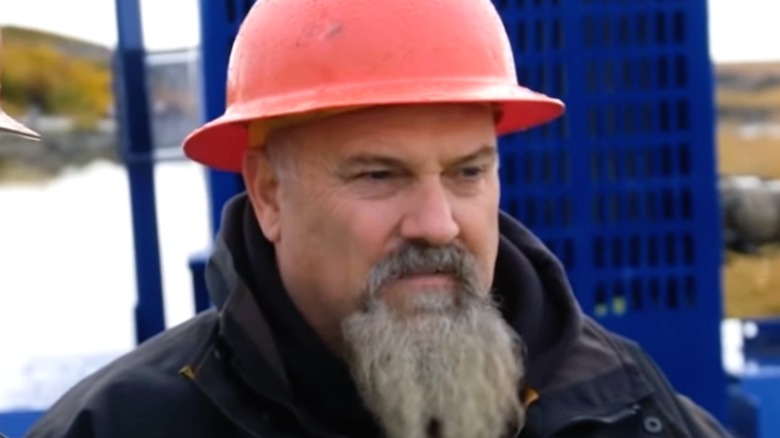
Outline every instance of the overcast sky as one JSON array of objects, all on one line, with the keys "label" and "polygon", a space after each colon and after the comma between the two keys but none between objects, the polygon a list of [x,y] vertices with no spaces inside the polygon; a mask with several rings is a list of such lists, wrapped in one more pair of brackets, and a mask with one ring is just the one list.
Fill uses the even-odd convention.
[{"label": "overcast sky", "polygon": [[[711,44],[711,54],[716,61],[780,60],[780,0],[709,0]],[[115,0],[3,0],[0,9],[0,23],[21,25],[55,32],[111,46],[116,45]],[[141,0],[146,45],[151,49],[170,49],[197,45],[199,40],[197,0]]]}]

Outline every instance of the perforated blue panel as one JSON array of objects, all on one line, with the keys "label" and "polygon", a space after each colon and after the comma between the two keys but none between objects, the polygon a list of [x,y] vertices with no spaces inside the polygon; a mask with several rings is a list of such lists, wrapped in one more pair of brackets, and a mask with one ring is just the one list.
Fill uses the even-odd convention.
[{"label": "perforated blue panel", "polygon": [[[565,0],[529,0],[494,0],[512,40],[521,83],[566,100],[569,115],[553,124],[502,139],[503,208],[531,227],[565,263],[582,308],[610,328],[641,342],[660,364],[677,387],[723,420],[726,381],[721,366],[719,327],[721,314],[719,213],[716,205],[713,124],[712,74],[708,56],[706,0]],[[206,114],[209,120],[224,111],[225,73],[230,48],[239,23],[253,0],[201,0],[201,6]],[[236,176],[211,172],[213,219],[216,228],[223,201],[243,188]]]},{"label": "perforated blue panel", "polygon": [[721,310],[719,215],[716,202],[713,122],[712,74],[708,54],[706,1],[702,0],[565,0],[513,0],[496,0],[514,47],[520,82],[563,99],[568,104],[567,116],[554,124],[502,139],[503,207],[533,229],[564,262],[583,309],[608,327],[639,341],[656,359],[679,390],[691,396],[722,419],[724,414],[725,378],[721,363],[719,329]]}]

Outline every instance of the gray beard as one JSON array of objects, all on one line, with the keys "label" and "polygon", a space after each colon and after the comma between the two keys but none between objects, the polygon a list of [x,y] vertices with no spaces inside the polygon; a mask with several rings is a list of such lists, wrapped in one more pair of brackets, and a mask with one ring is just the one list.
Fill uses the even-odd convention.
[{"label": "gray beard", "polygon": [[[519,384],[525,373],[521,356],[522,342],[512,328],[507,325],[487,292],[479,290],[474,259],[460,247],[434,248],[411,246],[381,264],[372,272],[365,291],[363,308],[346,319],[342,327],[349,365],[354,379],[366,405],[374,414],[388,438],[498,438],[506,435],[512,427],[523,428],[526,413],[519,398]],[[415,272],[432,272],[431,269],[452,273],[457,283],[456,291],[431,291],[417,294],[406,300],[403,312],[393,308],[381,299],[382,286],[393,279]]]}]

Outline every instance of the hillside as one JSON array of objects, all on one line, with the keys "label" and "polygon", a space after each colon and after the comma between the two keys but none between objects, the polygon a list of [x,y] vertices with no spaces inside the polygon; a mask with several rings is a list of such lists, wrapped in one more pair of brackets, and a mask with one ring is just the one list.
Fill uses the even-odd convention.
[{"label": "hillside", "polygon": [[111,50],[106,47],[46,32],[23,28],[8,26],[2,28],[2,105],[4,110],[29,124],[43,135],[43,141],[32,142],[5,136],[0,144],[0,183],[13,183],[44,180],[55,176],[68,167],[78,166],[102,159],[116,160],[116,135],[110,125],[113,102],[111,63]]},{"label": "hillside", "polygon": [[[117,139],[111,69],[112,52],[109,48],[45,32],[21,28],[9,27],[3,29],[3,108],[43,134],[43,141],[35,143],[6,137],[0,145],[0,184],[53,178],[65,168],[89,163],[97,159],[117,160]],[[179,149],[182,139],[202,122],[197,55],[197,49],[180,49],[147,53],[147,83],[149,88],[153,138],[156,148]]]},{"label": "hillside", "polygon": [[112,96],[110,63],[111,53],[109,48],[46,32],[9,26],[3,28],[3,54],[2,91],[3,107],[7,112],[19,116],[31,110],[47,115],[64,116],[77,119],[81,125],[91,126],[110,112],[113,100]]},{"label": "hillside", "polygon": [[29,46],[40,45],[52,47],[61,53],[75,58],[95,63],[101,67],[108,68],[110,64],[111,54],[111,50],[107,47],[76,39],[44,31],[18,27],[9,25],[2,27],[3,45],[20,45]]}]

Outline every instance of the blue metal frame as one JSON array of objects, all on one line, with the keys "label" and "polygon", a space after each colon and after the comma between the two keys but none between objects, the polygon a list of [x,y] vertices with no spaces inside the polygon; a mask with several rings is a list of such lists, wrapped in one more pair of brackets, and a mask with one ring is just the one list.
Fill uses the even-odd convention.
[{"label": "blue metal frame", "polygon": [[777,414],[780,403],[780,367],[775,369],[756,373],[747,373],[739,377],[739,384],[731,388],[730,406],[734,429],[742,436],[753,434],[758,437],[773,438],[780,436],[780,419]]},{"label": "blue metal frame", "polygon": [[780,319],[759,319],[755,320],[747,320],[742,323],[755,327],[755,332],[745,337],[743,347],[746,362],[750,363],[763,368],[771,368],[780,369]]},{"label": "blue metal frame", "polygon": [[[741,438],[780,437],[780,418],[777,414],[780,403],[780,319],[741,320],[743,327],[743,350],[745,365],[733,378],[729,392],[729,414],[734,429]],[[753,327],[749,332],[745,327]]]},{"label": "blue metal frame", "polygon": [[16,411],[14,412],[6,412],[0,413],[0,437],[6,436],[9,438],[22,438],[34,424],[38,421],[42,414],[40,411]]},{"label": "blue metal frame", "polygon": [[[203,71],[203,99],[205,120],[211,120],[221,115],[225,111],[226,99],[227,65],[232,43],[248,4],[252,4],[253,0],[246,1],[230,0],[226,2],[218,0],[199,0],[201,44],[201,63]],[[216,235],[221,221],[222,208],[228,199],[245,189],[241,176],[233,173],[207,169],[207,185],[209,192],[210,219],[212,235]]]},{"label": "blue metal frame", "polygon": [[[504,195],[501,206],[528,224],[564,262],[583,309],[610,328],[639,340],[658,360],[675,385],[725,422],[725,377],[720,362],[719,326],[721,317],[720,242],[715,176],[713,80],[707,45],[706,0],[684,2],[566,1],[508,0],[494,0],[512,38],[521,82],[564,99],[571,115],[544,128],[502,139]],[[137,340],[139,344],[165,329],[154,181],[154,158],[139,0],[115,0],[119,41],[115,62],[115,88],[120,131],[120,153],[128,170],[132,207],[138,301],[135,311]],[[779,427],[772,412],[780,405],[777,366],[780,322],[760,321],[761,337],[746,341],[747,357],[769,365],[768,372],[736,376],[729,390],[729,411],[736,427],[746,437],[776,435]],[[226,67],[235,32],[253,0],[200,0],[205,119],[213,119],[224,111]],[[217,233],[224,201],[245,189],[239,175],[208,170],[212,233]],[[625,128],[631,116],[624,110],[631,101],[659,105],[662,113],[651,116],[652,132],[630,132],[610,125]],[[646,153],[647,164],[656,170],[667,166],[665,153],[670,142],[677,147],[669,173],[626,179],[632,153]],[[624,66],[638,60],[638,66],[656,69],[645,79],[643,70],[623,71],[624,90],[603,90],[621,79],[602,71],[595,79],[597,91],[591,89],[589,69],[622,62]],[[617,35],[644,19],[655,39],[635,48],[627,41],[609,48],[607,28]],[[197,254],[189,261],[195,281],[196,306],[199,311],[209,306],[204,277],[206,254]],[[630,221],[632,195],[638,192],[658,197],[639,208],[642,213],[669,208],[672,214],[666,219]],[[22,432],[40,412],[0,414],[0,426],[15,425]],[[608,224],[598,218],[612,201],[618,220]],[[649,248],[673,255],[670,263],[653,261]],[[631,262],[635,237],[643,253]],[[661,86],[661,82],[679,80],[678,88]],[[664,241],[662,235],[677,235],[679,243]],[[679,72],[679,61],[687,65],[685,74]],[[616,168],[619,175],[603,178]],[[636,295],[646,301],[637,307]],[[671,119],[677,119],[678,126],[670,128]],[[649,148],[633,150],[640,143]]]},{"label": "blue metal frame", "polygon": [[162,281],[157,221],[154,169],[153,139],[149,115],[149,106],[146,82],[146,67],[139,0],[115,0],[118,35],[118,46],[115,59],[115,91],[119,124],[119,144],[121,156],[127,169],[130,188],[138,300],[135,311],[136,340],[139,344],[165,329]]},{"label": "blue metal frame", "polygon": [[[725,413],[725,376],[720,363],[719,327],[721,316],[719,229],[714,181],[715,176],[713,78],[708,56],[706,1],[682,3],[579,2],[564,8],[561,1],[544,2],[495,0],[513,41],[520,79],[527,85],[566,99],[569,114],[578,114],[544,128],[502,139],[503,159],[513,164],[503,167],[504,208],[531,226],[565,263],[579,300],[587,312],[609,327],[640,341],[653,354],[674,384],[724,421]],[[226,67],[234,35],[251,2],[200,0],[205,119],[213,119],[224,111]],[[217,233],[225,201],[244,189],[240,175],[207,170],[212,234]],[[618,33],[643,20],[651,37],[641,48],[622,41],[623,47],[610,47],[604,29]],[[629,86],[623,90],[604,90],[617,78],[605,79],[609,72],[597,73],[595,93],[587,77],[591,68],[602,69],[611,62],[633,63],[634,71],[622,72]],[[631,116],[622,111],[630,101],[647,103],[633,108],[636,112],[652,107],[650,132],[615,131],[610,122],[625,128]],[[203,278],[205,255],[191,258],[198,311],[210,306]],[[633,179],[627,172],[631,154],[646,153],[647,166],[654,167],[657,174]],[[649,200],[639,208],[646,217],[633,223],[629,220],[637,192]],[[606,210],[611,202],[619,219],[610,223],[594,218]],[[143,191],[143,172],[133,172],[132,185]],[[150,300],[139,299],[139,326],[146,326],[140,311]],[[671,211],[666,218],[652,218],[651,210]],[[540,220],[542,212],[550,210],[555,220]],[[618,161],[619,175],[605,178]],[[150,281],[139,274],[139,289],[148,293],[141,285]],[[672,254],[667,261],[656,260],[661,252]],[[637,246],[636,260],[625,262]],[[161,314],[162,307],[151,306],[151,312]],[[145,274],[159,278],[151,268]],[[136,247],[151,247],[146,240]],[[673,149],[674,158],[664,155]],[[145,228],[138,220],[135,229]],[[135,74],[136,83],[144,76]]]},{"label": "blue metal frame", "polygon": [[725,421],[726,377],[721,362],[720,325],[722,316],[720,279],[720,234],[715,186],[714,107],[712,69],[709,57],[706,0],[639,2],[617,0],[587,1],[495,0],[512,41],[520,80],[525,85],[562,98],[568,105],[568,116],[550,125],[502,139],[502,207],[531,227],[564,262],[576,294],[584,310],[608,328],[638,341],[656,360],[677,389],[693,398],[720,419]]},{"label": "blue metal frame", "polygon": [[[689,395],[720,419],[725,421],[726,377],[722,368],[719,328],[721,319],[720,242],[715,176],[713,77],[709,57],[706,0],[638,2],[619,0],[493,0],[510,35],[521,83],[566,100],[569,116],[548,126],[502,138],[502,207],[532,228],[564,262],[578,298],[585,311],[611,329],[637,340],[650,352],[680,391]],[[231,45],[239,25],[253,1],[201,0],[202,38],[207,119],[219,116],[224,109],[226,68]],[[224,200],[242,189],[235,176],[211,173],[212,215],[215,231]]]}]

